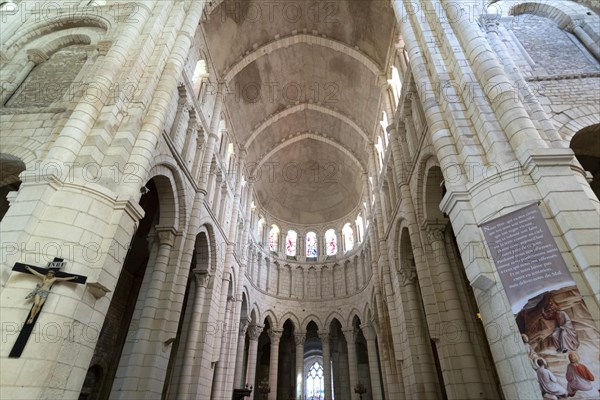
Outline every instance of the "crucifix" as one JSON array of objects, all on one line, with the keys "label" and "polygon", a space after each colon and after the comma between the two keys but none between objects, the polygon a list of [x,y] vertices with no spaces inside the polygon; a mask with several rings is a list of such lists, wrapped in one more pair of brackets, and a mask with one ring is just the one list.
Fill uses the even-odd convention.
[{"label": "crucifix", "polygon": [[31,333],[34,325],[54,283],[62,281],[69,281],[80,284],[85,284],[87,277],[74,274],[69,274],[59,271],[66,263],[63,259],[55,257],[53,261],[48,263],[48,268],[44,268],[21,263],[14,263],[13,271],[32,274],[41,279],[41,282],[37,283],[35,288],[25,297],[28,299],[33,298],[33,304],[27,320],[20,333],[9,355],[9,358],[17,358],[21,355]]}]

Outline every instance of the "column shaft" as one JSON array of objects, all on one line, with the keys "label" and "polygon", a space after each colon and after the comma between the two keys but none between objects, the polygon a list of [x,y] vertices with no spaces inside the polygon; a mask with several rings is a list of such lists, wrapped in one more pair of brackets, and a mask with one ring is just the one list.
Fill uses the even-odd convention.
[{"label": "column shaft", "polygon": [[332,383],[331,370],[331,362],[330,339],[329,334],[321,334],[320,337],[322,342],[324,381],[325,400],[332,400],[332,388],[331,381]]},{"label": "column shaft", "polygon": [[249,329],[249,349],[248,353],[247,376],[246,383],[254,388],[250,396],[250,400],[254,400],[254,394],[256,390],[255,382],[256,372],[257,355],[258,347],[258,340],[261,333],[263,329],[263,325],[252,324]]},{"label": "column shaft", "polygon": [[304,396],[304,350],[305,334],[295,334],[296,352],[296,400],[303,400]]},{"label": "column shaft", "polygon": [[210,276],[207,272],[194,269],[192,272],[195,276],[196,291],[194,300],[192,317],[190,323],[190,330],[187,343],[182,344],[186,346],[183,364],[177,392],[179,398],[191,398],[195,392],[193,368],[197,364],[199,365],[201,361],[201,354],[197,354],[197,350],[200,342],[199,338],[202,326],[201,325],[202,312],[204,305],[205,291],[209,281]]},{"label": "column shaft", "polygon": [[367,348],[369,364],[369,370],[371,383],[372,395],[372,400],[382,400],[381,379],[379,371],[379,362],[376,343],[376,336],[371,326],[367,325],[362,325],[361,327],[367,343]]},{"label": "column shaft", "polygon": [[244,364],[243,363],[244,359],[245,341],[246,334],[249,324],[249,320],[241,320],[239,327],[239,335],[238,340],[237,353],[234,376],[234,388],[244,388],[245,384],[243,381],[242,376]]},{"label": "column shaft", "polygon": [[358,382],[357,360],[356,355],[355,336],[354,329],[349,329],[343,331],[347,344],[348,359],[349,375],[349,399],[354,399],[358,397],[354,393],[354,389]]},{"label": "column shaft", "polygon": [[269,380],[270,392],[268,398],[270,400],[277,400],[278,371],[279,357],[279,345],[283,330],[279,330],[272,329],[269,333],[271,341],[270,357],[269,372]]}]

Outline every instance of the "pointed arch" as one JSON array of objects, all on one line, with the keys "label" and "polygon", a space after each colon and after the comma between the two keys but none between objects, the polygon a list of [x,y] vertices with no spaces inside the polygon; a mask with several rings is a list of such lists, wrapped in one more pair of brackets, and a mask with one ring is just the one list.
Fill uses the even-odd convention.
[{"label": "pointed arch", "polygon": [[324,328],[320,318],[318,317],[314,314],[310,314],[309,316],[305,317],[303,321],[301,326],[303,331],[306,332],[308,324],[312,321],[317,327],[320,332],[323,332]]},{"label": "pointed arch", "polygon": [[281,327],[284,327],[283,326],[288,319],[292,324],[295,332],[300,332],[302,326],[297,316],[290,312],[288,312],[281,316],[279,320],[281,321]]},{"label": "pointed arch", "polygon": [[350,312],[346,321],[346,325],[343,327],[346,328],[352,327],[354,318],[356,317],[360,320],[362,321],[363,320],[362,316],[361,311],[358,310],[358,308],[354,307]]},{"label": "pointed arch", "polygon": [[274,312],[270,309],[264,311],[263,315],[261,317],[261,324],[263,320],[267,320],[269,321],[269,325],[271,328],[278,327],[278,321],[276,316]]},{"label": "pointed arch", "polygon": [[341,324],[345,320],[339,312],[335,311],[333,311],[326,317],[325,321],[325,325],[324,326],[328,331],[333,321],[336,320]]}]

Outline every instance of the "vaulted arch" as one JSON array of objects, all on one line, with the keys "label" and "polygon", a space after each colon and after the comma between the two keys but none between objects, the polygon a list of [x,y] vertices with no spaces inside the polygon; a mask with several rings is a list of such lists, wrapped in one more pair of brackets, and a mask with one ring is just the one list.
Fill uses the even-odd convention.
[{"label": "vaulted arch", "polygon": [[277,39],[262,46],[256,49],[234,65],[230,66],[224,76],[225,82],[229,82],[241,71],[256,60],[280,49],[284,49],[297,44],[305,44],[324,47],[331,50],[350,56],[363,65],[368,69],[377,77],[383,74],[377,64],[366,55],[342,42],[311,34],[299,33]]}]

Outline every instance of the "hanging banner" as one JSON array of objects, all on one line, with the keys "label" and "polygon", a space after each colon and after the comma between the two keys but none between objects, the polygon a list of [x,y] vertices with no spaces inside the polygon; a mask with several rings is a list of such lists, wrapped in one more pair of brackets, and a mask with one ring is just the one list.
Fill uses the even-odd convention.
[{"label": "hanging banner", "polygon": [[522,338],[528,349],[531,366],[536,372],[542,395],[548,398],[600,398],[600,333],[568,269],[545,220],[536,203],[480,225],[518,325]]}]

